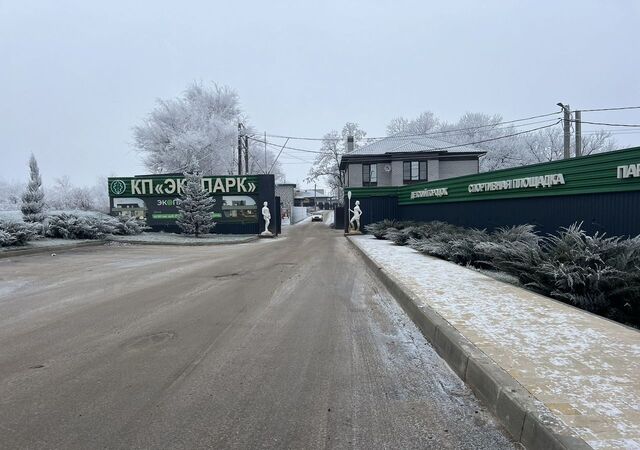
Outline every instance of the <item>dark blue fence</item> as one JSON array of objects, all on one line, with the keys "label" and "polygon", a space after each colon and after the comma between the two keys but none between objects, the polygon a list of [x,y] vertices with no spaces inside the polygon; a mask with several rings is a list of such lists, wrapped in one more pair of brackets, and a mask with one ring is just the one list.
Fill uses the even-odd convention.
[{"label": "dark blue fence", "polygon": [[365,225],[385,219],[428,221],[438,220],[466,227],[484,228],[492,230],[498,227],[526,224],[534,224],[539,233],[552,233],[575,222],[582,222],[585,230],[590,233],[603,231],[612,236],[640,236],[640,191],[607,193],[494,200],[402,206],[398,205],[396,197],[373,197],[361,199],[351,198],[352,208],[356,200],[360,200],[360,205],[363,212],[362,221]]}]

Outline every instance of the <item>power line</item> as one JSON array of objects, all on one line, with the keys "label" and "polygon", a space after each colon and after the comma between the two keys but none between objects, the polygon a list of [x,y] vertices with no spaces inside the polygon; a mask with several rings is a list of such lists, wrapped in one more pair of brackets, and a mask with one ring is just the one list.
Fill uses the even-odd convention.
[{"label": "power line", "polygon": [[443,147],[434,148],[429,151],[435,151],[446,150],[454,148],[480,144],[506,138],[513,137],[524,134],[552,127],[557,125],[563,120],[559,118],[559,120],[552,124],[520,132],[493,138],[491,138],[479,141],[462,144]]},{"label": "power line", "polygon": [[640,106],[631,106],[627,107],[617,107],[607,108],[587,109],[580,109],[580,111],[585,112],[593,112],[608,111],[629,110],[640,109]]},{"label": "power line", "polygon": [[597,130],[583,131],[582,135],[587,134],[596,134],[605,133],[613,135],[637,134],[640,133],[640,130],[631,129],[629,130],[607,130],[599,129],[601,130]]},{"label": "power line", "polygon": [[[513,123],[521,122],[539,118],[547,117],[559,114],[559,112],[553,112],[524,118],[506,121],[502,121],[491,124],[483,125],[473,127],[436,131],[432,132],[415,134],[397,135],[378,137],[366,137],[365,140],[375,140],[384,139],[389,137],[402,138],[408,138],[452,133],[462,131],[466,131],[498,126]],[[278,138],[288,138],[292,140],[324,141],[326,140],[333,141],[342,141],[344,138],[301,137],[272,134],[268,134],[269,137]]]},{"label": "power line", "polygon": [[[594,122],[581,120],[580,122],[584,124],[598,125],[601,126],[622,127],[640,128],[640,124],[626,124],[614,123]],[[576,120],[572,119],[569,120],[572,122],[576,122]]]},{"label": "power line", "polygon": [[[475,145],[498,140],[517,136],[552,127],[557,125],[562,122],[562,119],[559,119],[552,124],[547,125],[506,135],[486,139],[478,141],[464,143],[462,144],[457,144],[449,146],[433,148],[429,149],[429,151],[438,151]],[[319,154],[330,154],[330,152],[323,152],[299,149],[293,147],[289,147],[283,146],[282,148],[291,150],[300,151]],[[260,142],[264,142],[254,138],[250,138]],[[273,145],[275,144],[267,143],[269,145]]]},{"label": "power line", "polygon": [[[301,149],[299,148],[286,146],[285,148],[291,150],[310,153],[319,154],[324,154],[328,152],[314,151],[315,150]],[[277,148],[281,147],[276,144],[273,144],[260,139],[252,138],[254,137],[249,136],[249,139],[262,143],[266,143],[267,145],[274,146]]]},{"label": "power line", "polygon": [[292,153],[283,152],[283,157],[288,157],[296,159],[296,160],[308,163],[314,162],[316,160],[313,160],[305,159],[296,155]]},{"label": "power line", "polygon": [[[269,174],[272,171],[284,149],[289,140],[288,138],[285,142],[285,144],[283,144],[277,156],[273,162],[269,170]],[[267,145],[266,138],[265,139],[265,166],[266,164],[266,143]],[[265,135],[266,137],[266,132]]]}]

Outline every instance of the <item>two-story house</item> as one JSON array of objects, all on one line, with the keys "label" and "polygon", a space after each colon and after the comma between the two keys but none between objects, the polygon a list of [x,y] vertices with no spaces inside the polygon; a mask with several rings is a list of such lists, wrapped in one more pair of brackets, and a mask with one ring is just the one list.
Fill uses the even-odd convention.
[{"label": "two-story house", "polygon": [[353,143],[348,141],[348,151],[341,158],[340,169],[343,173],[346,187],[381,186],[399,186],[419,182],[432,181],[465,175],[479,173],[479,158],[486,152],[471,146],[461,146],[429,136],[406,136],[398,135],[385,138],[354,150],[349,150]]}]

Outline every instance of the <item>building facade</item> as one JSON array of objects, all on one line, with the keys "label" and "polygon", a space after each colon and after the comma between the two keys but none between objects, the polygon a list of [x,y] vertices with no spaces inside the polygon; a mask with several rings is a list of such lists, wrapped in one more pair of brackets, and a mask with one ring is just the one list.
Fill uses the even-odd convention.
[{"label": "building facade", "polygon": [[470,146],[459,146],[434,138],[423,136],[392,136],[373,143],[345,153],[341,158],[340,167],[346,187],[399,186],[430,181],[435,181],[459,176],[475,174],[479,172],[479,159],[485,152]]}]

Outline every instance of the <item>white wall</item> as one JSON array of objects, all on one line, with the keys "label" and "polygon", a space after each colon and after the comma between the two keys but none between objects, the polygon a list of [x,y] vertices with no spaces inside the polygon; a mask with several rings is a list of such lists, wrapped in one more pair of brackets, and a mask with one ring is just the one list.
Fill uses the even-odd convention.
[{"label": "white wall", "polygon": [[303,220],[308,216],[307,213],[307,207],[299,206],[292,206],[291,224],[294,224]]}]

